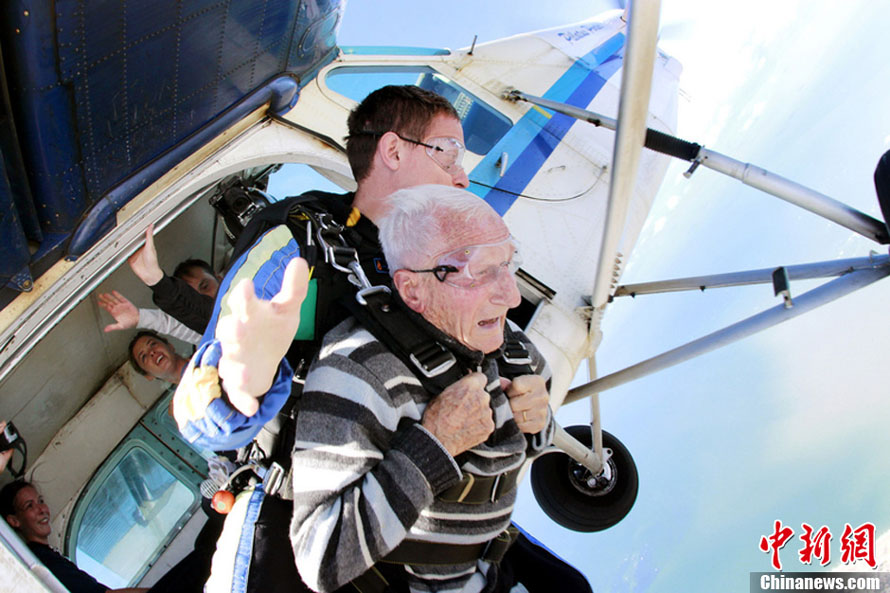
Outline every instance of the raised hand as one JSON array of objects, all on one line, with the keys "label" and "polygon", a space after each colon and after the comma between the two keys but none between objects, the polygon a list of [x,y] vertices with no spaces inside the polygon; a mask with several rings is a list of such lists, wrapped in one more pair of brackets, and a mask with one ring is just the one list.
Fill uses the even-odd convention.
[{"label": "raised hand", "polygon": [[522,433],[535,434],[545,429],[548,421],[549,403],[549,396],[544,379],[538,375],[523,375],[513,379],[512,383],[502,377],[502,385],[507,396],[517,424]]},{"label": "raised hand", "polygon": [[98,296],[98,303],[101,308],[105,310],[114,318],[116,323],[105,326],[104,332],[109,332],[117,330],[131,329],[137,327],[139,318],[139,313],[138,308],[121,294],[116,290],[111,293],[100,293]]},{"label": "raised hand", "polygon": [[495,428],[490,402],[490,394],[484,390],[487,382],[484,374],[477,372],[466,375],[440,393],[426,408],[422,420],[422,426],[437,438],[453,457],[485,441]]},{"label": "raised hand", "polygon": [[[0,474],[4,470],[12,457],[13,453],[13,449],[11,448],[5,451],[0,452]],[[8,421],[4,420],[0,422],[0,433],[4,430]]]},{"label": "raised hand", "polygon": [[128,263],[136,276],[140,278],[147,286],[153,286],[162,280],[164,274],[158,263],[157,254],[153,238],[153,223],[146,228],[145,245],[128,258]]},{"label": "raised hand", "polygon": [[301,305],[305,297],[309,280],[308,266],[303,258],[297,258],[289,263],[285,271],[281,289],[277,295],[267,302],[256,296],[253,284],[250,280],[242,280],[226,298],[223,307],[227,305],[231,313],[220,318],[216,331],[216,338],[221,342],[222,354],[218,369],[224,390],[233,406],[248,417],[255,414],[259,405],[258,398],[268,391],[274,380],[279,364],[288,350],[299,326]]}]

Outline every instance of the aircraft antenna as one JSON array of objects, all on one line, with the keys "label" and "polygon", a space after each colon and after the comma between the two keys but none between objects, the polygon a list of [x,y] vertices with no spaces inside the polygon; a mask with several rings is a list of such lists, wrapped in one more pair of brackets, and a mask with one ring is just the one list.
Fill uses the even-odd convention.
[{"label": "aircraft antenna", "polygon": [[468,55],[473,55],[476,42],[478,38],[478,35],[474,35],[474,38],[470,49],[468,53]]}]

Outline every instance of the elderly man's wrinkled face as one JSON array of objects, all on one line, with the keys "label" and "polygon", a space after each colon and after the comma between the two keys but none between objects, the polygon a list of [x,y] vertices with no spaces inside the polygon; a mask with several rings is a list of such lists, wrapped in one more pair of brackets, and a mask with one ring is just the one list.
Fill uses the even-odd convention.
[{"label": "elderly man's wrinkled face", "polygon": [[415,290],[400,291],[407,304],[438,328],[472,350],[488,353],[501,347],[507,311],[519,305],[521,299],[513,272],[516,248],[502,219],[493,213],[477,221],[470,229],[448,229],[445,236],[430,247],[434,254],[428,258],[425,267],[429,269],[445,265],[456,271],[440,270],[439,274],[406,272],[414,276]]}]

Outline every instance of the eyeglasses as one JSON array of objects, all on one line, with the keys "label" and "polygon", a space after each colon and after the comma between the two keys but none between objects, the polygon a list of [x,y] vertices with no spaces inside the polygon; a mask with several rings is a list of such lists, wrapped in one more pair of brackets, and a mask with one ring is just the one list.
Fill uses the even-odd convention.
[{"label": "eyeglasses", "polygon": [[[465,147],[461,141],[453,137],[434,137],[425,142],[403,136],[397,132],[393,131],[394,134],[404,141],[425,147],[427,155],[441,168],[452,176],[462,170],[462,162],[465,151]],[[387,132],[361,131],[353,135],[367,135],[380,137]]]},{"label": "eyeglasses", "polygon": [[441,168],[448,173],[452,175],[463,169],[462,162],[465,151],[465,147],[458,139],[451,137],[435,137],[428,140],[429,143],[405,137],[397,133],[396,134],[399,138],[403,140],[426,148],[426,154]]},{"label": "eyeglasses", "polygon": [[[440,257],[434,267],[427,269],[405,269],[414,273],[432,273],[438,281],[459,288],[469,289],[485,286],[496,282],[502,271],[506,270],[510,275],[515,274],[522,262],[516,245],[512,237],[500,242],[462,247]],[[504,248],[507,244],[511,247],[508,259],[504,260]]]}]

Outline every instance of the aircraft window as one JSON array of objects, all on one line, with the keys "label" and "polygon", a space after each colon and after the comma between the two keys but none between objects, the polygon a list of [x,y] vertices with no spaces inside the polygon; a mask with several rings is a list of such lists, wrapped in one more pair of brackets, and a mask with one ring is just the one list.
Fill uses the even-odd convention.
[{"label": "aircraft window", "polygon": [[556,295],[555,291],[521,268],[516,273],[518,286],[521,296],[521,302],[519,306],[512,309],[507,314],[508,318],[524,330],[529,329],[542,305],[551,300]]},{"label": "aircraft window", "polygon": [[81,516],[76,533],[74,559],[78,566],[112,588],[126,587],[142,576],[161,550],[194,512],[199,504],[198,495],[155,457],[149,449],[135,445],[115,456],[118,460],[95,487],[90,487],[90,498]]},{"label": "aircraft window", "polygon": [[289,196],[298,195],[306,191],[317,190],[335,193],[341,193],[346,191],[307,165],[295,163],[286,163],[269,176],[267,191],[273,200],[277,201]]},{"label": "aircraft window", "polygon": [[509,310],[507,316],[511,320],[524,330],[528,329],[534,316],[538,309],[539,303],[535,303],[523,296],[520,305]]},{"label": "aircraft window", "polygon": [[467,150],[479,155],[485,155],[512,126],[510,120],[446,77],[428,67],[368,67],[351,66],[336,68],[330,71],[325,78],[326,85],[331,89],[358,102],[362,100],[372,91],[386,85],[398,85],[413,84],[442,95],[453,104],[461,119]]}]

